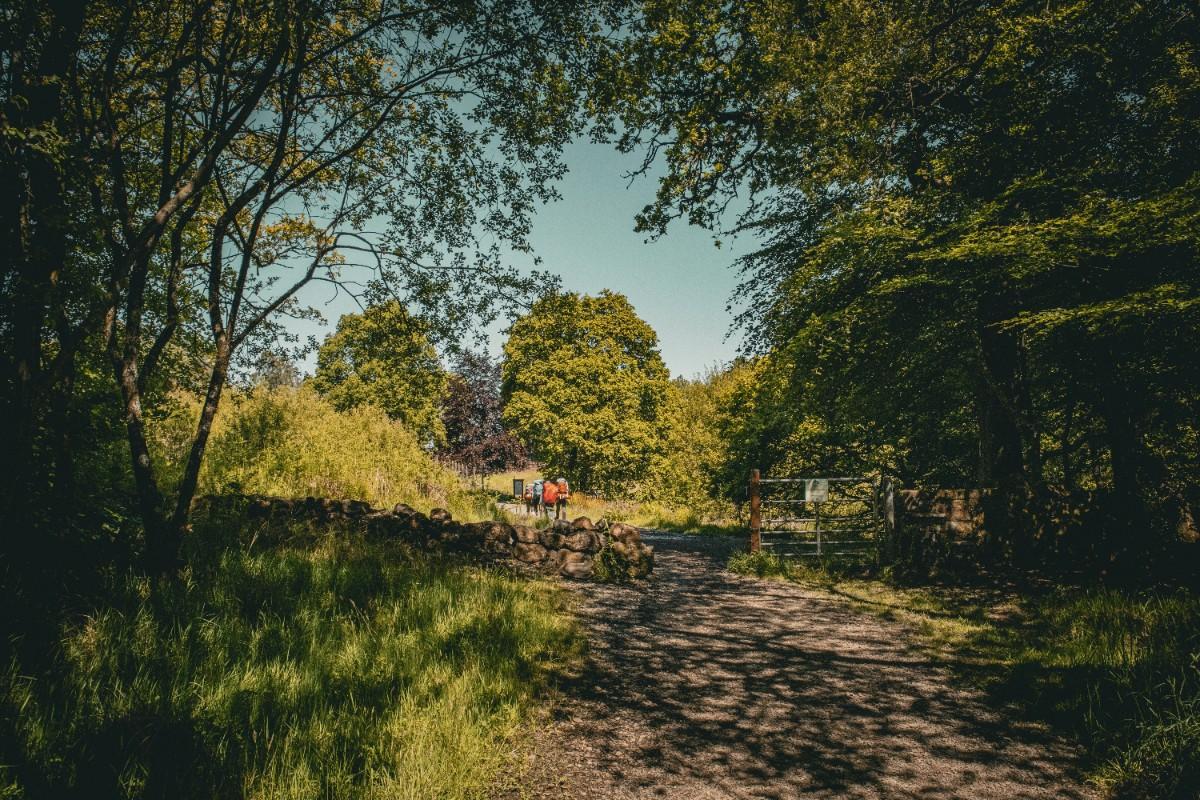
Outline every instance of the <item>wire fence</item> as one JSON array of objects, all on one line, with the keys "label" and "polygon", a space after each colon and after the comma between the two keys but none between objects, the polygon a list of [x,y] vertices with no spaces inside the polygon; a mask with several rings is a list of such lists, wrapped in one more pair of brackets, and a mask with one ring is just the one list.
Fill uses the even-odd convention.
[{"label": "wire fence", "polygon": [[863,476],[810,477],[760,477],[758,470],[753,470],[749,487],[750,509],[750,551],[762,549],[789,557],[815,557],[838,556],[875,557],[884,531],[884,483],[879,477]]}]

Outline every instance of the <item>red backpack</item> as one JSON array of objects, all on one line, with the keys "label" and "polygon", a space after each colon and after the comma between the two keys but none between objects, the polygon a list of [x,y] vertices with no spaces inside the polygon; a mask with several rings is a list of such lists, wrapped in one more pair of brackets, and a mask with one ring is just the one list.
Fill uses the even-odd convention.
[{"label": "red backpack", "polygon": [[556,502],[558,497],[558,486],[552,481],[546,481],[543,485],[543,502],[547,504],[552,504]]}]

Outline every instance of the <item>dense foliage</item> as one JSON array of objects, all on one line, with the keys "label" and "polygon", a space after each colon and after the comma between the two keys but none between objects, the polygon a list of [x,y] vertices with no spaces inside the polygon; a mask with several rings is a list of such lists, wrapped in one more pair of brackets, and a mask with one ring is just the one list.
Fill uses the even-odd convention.
[{"label": "dense foliage", "polygon": [[733,407],[732,394],[736,389],[743,368],[739,365],[721,369],[713,369],[697,380],[678,378],[671,382],[662,414],[664,446],[654,465],[652,479],[641,489],[643,499],[687,511],[697,517],[727,518],[731,509],[719,499],[734,496],[745,481],[745,475],[729,473],[730,451],[740,438],[727,438],[731,428],[740,418],[740,409]]},{"label": "dense foliage", "polygon": [[451,461],[473,472],[492,473],[524,466],[529,458],[521,441],[504,428],[502,416],[500,364],[485,353],[465,351],[457,356],[451,372],[441,410],[442,420],[446,433],[446,445],[443,452]]},{"label": "dense foliage", "polygon": [[[222,391],[239,363],[284,333],[280,320],[314,313],[300,302],[309,283],[418,305],[441,337],[520,305],[523,287],[547,283],[520,280],[501,258],[511,248],[526,250],[529,218],[537,203],[553,197],[561,146],[579,126],[578,89],[606,3],[531,4],[510,0],[447,5],[376,0],[174,2],[20,0],[1,15],[0,176],[8,189],[0,213],[5,267],[0,279],[0,410],[10,422],[0,430],[4,473],[19,477],[0,510],[21,530],[55,530],[71,520],[44,520],[43,507],[71,508],[77,457],[97,429],[123,436],[149,563],[157,572],[172,573]],[[198,390],[206,395],[183,474],[168,492],[148,444],[156,405],[175,388]],[[7,537],[35,550],[44,536]],[[12,551],[22,561],[37,562],[37,554]]]},{"label": "dense foliage", "polygon": [[336,331],[326,339],[318,351],[316,372],[312,382],[313,388],[340,410],[372,404],[416,432],[425,443],[440,444],[445,440],[446,433],[441,420],[440,407],[447,388],[447,376],[420,320],[413,318],[399,302],[392,301],[366,308],[362,314],[346,314],[339,320]]},{"label": "dense foliage", "polygon": [[603,491],[627,487],[649,476],[657,454],[663,451],[664,412],[670,377],[658,351],[657,335],[638,315],[624,296],[606,291],[594,297],[570,293],[540,299],[527,314],[514,322],[504,349],[503,373],[504,423],[553,474],[563,473],[579,488]]},{"label": "dense foliage", "polygon": [[639,219],[646,230],[661,231],[676,216],[717,227],[729,201],[746,188],[756,197],[740,224],[764,237],[764,247],[744,259],[743,324],[763,375],[745,394],[762,415],[753,467],[888,470],[909,482],[995,486],[1009,500],[993,526],[1016,558],[1045,551],[1026,512],[1050,495],[1093,510],[1092,545],[1132,566],[1196,524],[1198,477],[1200,285],[1197,280],[1200,149],[1200,24],[1194,4],[1175,2],[928,3],[770,2],[742,5],[696,0],[679,3],[650,2],[598,88],[625,123],[622,146],[664,157],[669,167],[655,203]]}]

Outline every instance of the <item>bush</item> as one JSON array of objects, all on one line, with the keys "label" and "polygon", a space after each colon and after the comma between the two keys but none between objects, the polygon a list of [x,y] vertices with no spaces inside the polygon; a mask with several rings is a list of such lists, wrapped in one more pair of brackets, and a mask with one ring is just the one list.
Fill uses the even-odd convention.
[{"label": "bush", "polygon": [[602,548],[595,555],[593,561],[594,566],[593,576],[596,581],[607,583],[626,583],[630,580],[626,566],[618,556],[612,547],[610,542],[606,542]]},{"label": "bush", "polygon": [[[201,475],[200,493],[219,493],[232,487],[239,491],[290,497],[313,496],[363,500],[382,508],[403,502],[419,509],[447,507],[460,519],[489,517],[489,505],[482,496],[471,492],[454,473],[437,463],[420,445],[415,433],[377,408],[366,405],[339,412],[309,388],[261,388],[231,395],[218,414]],[[168,465],[167,474],[178,473],[198,410],[197,399],[177,398],[173,411],[156,427],[158,447]]]}]

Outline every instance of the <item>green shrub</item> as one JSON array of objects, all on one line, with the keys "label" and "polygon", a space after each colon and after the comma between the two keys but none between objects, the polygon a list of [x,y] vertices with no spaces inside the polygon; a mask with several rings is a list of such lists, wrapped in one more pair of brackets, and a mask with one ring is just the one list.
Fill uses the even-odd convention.
[{"label": "green shrub", "polygon": [[[249,392],[232,394],[221,406],[201,474],[200,493],[219,493],[233,487],[240,491],[290,497],[313,496],[363,500],[381,508],[404,502],[426,512],[432,507],[446,507],[461,519],[489,518],[491,505],[483,495],[469,490],[455,474],[438,463],[422,448],[414,432],[370,404],[339,412],[309,388],[259,388]],[[156,440],[168,476],[178,475],[198,410],[198,399],[176,396],[173,410],[155,426]]]},{"label": "green shrub", "polygon": [[628,572],[612,548],[611,543],[607,542],[596,554],[593,560],[593,575],[596,580],[608,583],[623,583],[629,580]]},{"label": "green shrub", "polygon": [[412,560],[393,547],[330,535],[305,548],[285,547],[259,552],[228,546],[228,532],[200,530],[196,538],[216,542],[176,586],[153,598],[146,579],[128,574],[115,581],[112,602],[65,626],[54,664],[27,671],[14,660],[0,679],[0,797],[139,796],[289,798],[480,797],[507,753],[503,741],[523,718],[533,699],[558,671],[577,661],[582,643],[556,589],[544,583],[519,581],[474,568]]}]

